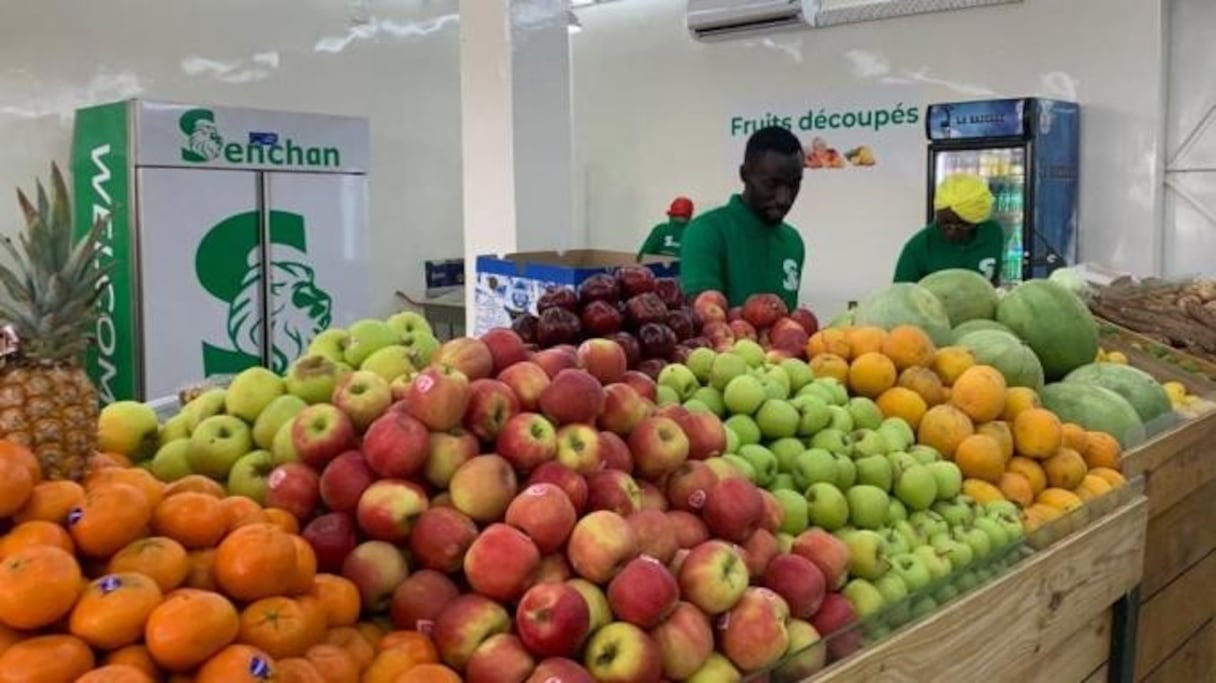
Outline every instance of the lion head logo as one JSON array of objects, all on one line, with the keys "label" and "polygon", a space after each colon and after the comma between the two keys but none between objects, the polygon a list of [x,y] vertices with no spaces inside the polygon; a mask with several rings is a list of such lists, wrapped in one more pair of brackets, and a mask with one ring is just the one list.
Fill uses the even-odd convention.
[{"label": "lion head logo", "polygon": [[223,139],[215,123],[215,116],[211,110],[199,108],[187,111],[179,118],[179,128],[187,138],[186,143],[181,149],[181,156],[184,161],[199,163],[210,161],[218,158],[223,146]]}]

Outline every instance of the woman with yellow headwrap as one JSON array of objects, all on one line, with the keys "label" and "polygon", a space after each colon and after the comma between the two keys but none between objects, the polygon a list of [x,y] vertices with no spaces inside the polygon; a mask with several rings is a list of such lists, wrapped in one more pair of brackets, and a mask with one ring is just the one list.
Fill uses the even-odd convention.
[{"label": "woman with yellow headwrap", "polygon": [[957,268],[972,270],[980,273],[995,284],[1005,245],[1005,236],[1002,227],[991,219],[994,198],[985,179],[975,175],[958,174],[947,177],[938,185],[934,200],[935,220],[912,237],[903,248],[897,264],[894,278],[894,282],[915,282],[935,271]]}]

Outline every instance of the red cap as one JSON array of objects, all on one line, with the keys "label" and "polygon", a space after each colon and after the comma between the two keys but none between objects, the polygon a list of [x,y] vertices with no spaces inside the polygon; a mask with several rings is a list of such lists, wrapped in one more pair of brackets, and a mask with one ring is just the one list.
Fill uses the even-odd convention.
[{"label": "red cap", "polygon": [[673,200],[668,211],[668,216],[689,219],[693,216],[694,208],[693,203],[689,198],[680,196]]}]

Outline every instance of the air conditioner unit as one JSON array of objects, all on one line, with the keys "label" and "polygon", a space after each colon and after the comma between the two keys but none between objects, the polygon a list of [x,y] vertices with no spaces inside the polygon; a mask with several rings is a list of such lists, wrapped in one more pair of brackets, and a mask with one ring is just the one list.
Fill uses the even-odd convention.
[{"label": "air conditioner unit", "polygon": [[743,35],[767,33],[783,30],[809,28],[818,9],[819,0],[688,0],[687,20],[689,30],[695,39],[708,41],[739,37]]}]

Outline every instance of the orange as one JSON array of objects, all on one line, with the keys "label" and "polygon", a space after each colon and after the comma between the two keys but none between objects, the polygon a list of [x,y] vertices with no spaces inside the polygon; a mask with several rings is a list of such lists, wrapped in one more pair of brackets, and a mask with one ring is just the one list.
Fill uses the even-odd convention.
[{"label": "orange", "polygon": [[30,630],[47,626],[70,612],[82,588],[84,580],[79,566],[73,556],[58,547],[42,545],[25,548],[17,551],[0,561],[0,622],[14,629]]},{"label": "orange", "polygon": [[239,633],[239,617],[232,603],[217,593],[192,589],[180,589],[170,594],[150,615],[145,630],[145,641],[151,655],[160,666],[171,671],[182,672],[195,668],[231,643]]},{"label": "orange", "polygon": [[1086,474],[1081,484],[1073,490],[1084,502],[1088,502],[1109,492],[1113,489],[1112,485],[1104,479],[1096,475],[1090,474]]},{"label": "orange", "polygon": [[1089,474],[1099,477],[1115,488],[1121,487],[1127,483],[1125,478],[1121,473],[1114,469],[1103,467],[1095,467],[1090,470]]},{"label": "orange", "polygon": [[200,667],[195,678],[196,683],[254,683],[278,680],[274,660],[265,652],[247,645],[236,644],[228,646],[221,650]]},{"label": "orange", "polygon": [[0,624],[0,653],[2,653],[14,644],[25,639],[27,637],[20,632]]},{"label": "orange", "polygon": [[953,459],[956,450],[963,440],[974,433],[973,423],[967,415],[953,406],[942,404],[929,409],[922,418],[918,430],[918,443],[933,447],[947,459]]},{"label": "orange", "polygon": [[886,330],[876,326],[858,326],[845,329],[846,338],[848,345],[850,357],[855,358],[867,353],[880,353],[887,336]]},{"label": "orange", "polygon": [[18,464],[28,471],[30,478],[35,485],[41,483],[42,479],[41,466],[35,454],[24,446],[13,441],[7,440],[0,440],[0,460],[11,462]]},{"label": "orange", "polygon": [[369,644],[374,648],[378,648],[380,642],[387,633],[386,629],[374,622],[370,621],[360,621],[354,626]]},{"label": "orange", "polygon": [[371,663],[375,656],[375,649],[357,629],[350,627],[338,627],[329,630],[324,639],[325,643],[341,647],[350,657],[360,671],[365,670]]},{"label": "orange", "polygon": [[167,497],[157,506],[152,515],[152,526],[154,533],[174,539],[188,549],[194,549],[214,547],[228,530],[228,521],[219,499],[204,493],[188,491]]},{"label": "orange", "polygon": [[301,656],[315,643],[313,627],[299,602],[287,597],[269,597],[254,602],[241,613],[238,641],[262,649],[275,658]]},{"label": "orange", "polygon": [[1015,472],[1003,472],[999,484],[999,489],[1005,498],[1023,508],[1030,506],[1034,501],[1036,493],[1027,477]]},{"label": "orange", "polygon": [[319,673],[308,660],[300,657],[294,657],[280,660],[277,665],[279,683],[326,683]]},{"label": "orange", "polygon": [[1056,454],[1042,463],[1050,486],[1072,490],[1080,485],[1086,474],[1087,468],[1084,460],[1077,452],[1067,448],[1061,448]]},{"label": "orange", "polygon": [[79,551],[86,555],[102,558],[110,556],[143,535],[151,513],[144,491],[130,485],[121,483],[103,483],[86,491],[83,503],[69,512],[68,519],[69,529]]},{"label": "orange", "polygon": [[990,436],[979,434],[975,434],[966,437],[959,444],[954,455],[954,460],[964,477],[982,480],[992,484],[1000,484],[1002,476],[1005,472],[1005,462],[998,442]]},{"label": "orange", "polygon": [[220,501],[227,523],[227,531],[249,524],[258,523],[264,523],[269,521],[262,508],[258,503],[251,499],[243,496],[228,496]]},{"label": "orange", "polygon": [[893,362],[899,371],[912,367],[930,368],[936,355],[936,348],[931,338],[921,328],[910,325],[901,325],[890,330],[882,345],[882,353],[888,356]]},{"label": "orange", "polygon": [[163,599],[162,591],[153,579],[137,573],[107,574],[92,582],[79,598],[72,612],[69,623],[70,632],[97,649],[110,650],[135,643],[142,637],[147,618]]},{"label": "orange", "polygon": [[872,398],[876,398],[895,385],[897,374],[895,366],[889,358],[877,352],[869,352],[856,357],[850,366],[848,377],[848,383],[854,394]]},{"label": "orange", "polygon": [[1001,416],[1004,421],[1012,423],[1020,412],[1030,408],[1041,408],[1041,401],[1036,391],[1027,387],[1016,386],[1007,388],[1006,403]]},{"label": "orange", "polygon": [[976,433],[986,435],[995,439],[1000,446],[1001,452],[1006,464],[1014,454],[1014,443],[1012,431],[1008,423],[1001,421],[993,421],[976,426]]},{"label": "orange", "polygon": [[226,493],[223,485],[203,475],[191,474],[166,485],[162,496],[166,498],[186,492],[193,492],[206,494],[218,499],[225,497]]},{"label": "orange", "polygon": [[306,653],[305,657],[313,666],[327,683],[359,683],[359,667],[352,657],[341,647],[324,643],[312,646]]},{"label": "orange", "polygon": [[462,679],[456,672],[445,666],[438,664],[423,664],[410,669],[396,679],[396,683],[461,683]]},{"label": "orange", "polygon": [[939,405],[948,399],[947,389],[943,385],[941,379],[929,369],[920,367],[912,367],[904,370],[900,373],[897,384],[898,386],[912,390],[922,397],[928,406]]},{"label": "orange", "polygon": [[51,545],[62,549],[69,553],[74,553],[74,546],[70,534],[61,526],[51,522],[40,520],[34,520],[19,524],[0,540],[0,559],[22,548],[34,545]]},{"label": "orange", "polygon": [[830,353],[824,353],[813,357],[810,362],[810,366],[815,377],[832,377],[843,383],[847,383],[849,374],[849,364],[845,357]]},{"label": "orange", "polygon": [[414,667],[424,664],[437,662],[437,660],[423,661],[417,660],[404,650],[390,649],[378,653],[373,661],[362,674],[362,683],[395,683],[399,676]]},{"label": "orange", "polygon": [[282,590],[284,577],[291,576],[297,565],[297,549],[290,536],[271,524],[255,524],[238,528],[226,537],[217,548],[215,560],[215,579],[226,594],[243,601],[251,601],[279,594]]},{"label": "orange", "polygon": [[69,511],[83,503],[85,491],[78,483],[68,480],[43,481],[35,486],[28,501],[14,516],[14,521],[19,523],[27,521],[40,520],[61,524],[65,522]]},{"label": "orange", "polygon": [[354,583],[343,577],[325,573],[315,574],[308,596],[315,598],[321,606],[326,618],[327,628],[353,625],[358,619],[361,607],[361,601],[359,591]]},{"label": "orange", "polygon": [[877,400],[877,405],[884,416],[901,418],[915,430],[919,425],[928,407],[923,398],[913,390],[902,387],[892,387],[884,392]]},{"label": "orange", "polygon": [[154,683],[154,679],[147,673],[137,668],[126,665],[117,665],[109,664],[93,670],[76,679],[75,683]]},{"label": "orange", "polygon": [[308,626],[311,640],[314,644],[323,642],[327,631],[325,611],[319,600],[308,595],[303,595],[294,599],[300,606]]},{"label": "orange", "polygon": [[284,593],[288,595],[304,595],[311,591],[316,574],[317,566],[317,561],[315,553],[310,544],[300,536],[292,534],[290,537],[295,547],[295,567]]},{"label": "orange", "polygon": [[390,632],[381,637],[376,646],[377,651],[381,652],[392,649],[403,649],[407,651],[420,661],[433,662],[439,662],[437,650],[431,638],[422,632],[410,630],[399,630]]},{"label": "orange", "polygon": [[1036,503],[1044,504],[1057,509],[1063,512],[1069,512],[1082,506],[1083,502],[1081,498],[1072,492],[1061,488],[1049,487],[1036,497]]},{"label": "orange", "polygon": [[148,537],[133,542],[111,557],[106,570],[111,573],[137,572],[147,576],[156,582],[163,594],[178,587],[185,581],[189,568],[187,553],[183,546],[175,540],[165,537]]},{"label": "orange", "polygon": [[1028,534],[1033,532],[1045,525],[1063,516],[1063,512],[1055,507],[1041,503],[1036,503],[1022,510],[1022,519],[1025,530]]},{"label": "orange", "polygon": [[1004,376],[992,366],[976,365],[963,372],[952,385],[950,402],[978,423],[989,422],[1001,416],[1006,400],[1007,386]]},{"label": "orange", "polygon": [[937,349],[931,366],[932,370],[946,386],[952,386],[963,372],[976,364],[976,359],[972,350],[962,346],[950,346]]},{"label": "orange", "polygon": [[817,332],[809,338],[806,348],[808,357],[813,358],[824,355],[835,355],[847,361],[850,356],[851,349],[846,331],[838,328],[827,328]]},{"label": "orange", "polygon": [[144,644],[123,647],[108,653],[102,662],[107,665],[122,665],[131,667],[143,672],[151,678],[158,680],[160,676],[160,671]]},{"label": "orange", "polygon": [[1119,441],[1113,436],[1104,432],[1091,431],[1086,434],[1087,449],[1082,453],[1089,468],[1105,468],[1118,470],[1122,456],[1122,451]]},{"label": "orange", "polygon": [[156,479],[151,473],[143,469],[120,467],[111,467],[91,472],[84,482],[86,490],[90,490],[104,483],[121,483],[130,485],[140,490],[144,493],[150,509],[155,508],[160,502],[163,496],[164,484]]},{"label": "orange", "polygon": [[1029,408],[1017,414],[1013,422],[1013,428],[1015,449],[1018,454],[1037,459],[1044,460],[1055,454],[1060,447],[1063,438],[1061,422],[1055,414],[1047,410],[1039,408]]},{"label": "orange", "polygon": [[186,587],[204,590],[218,591],[219,587],[215,575],[215,567],[216,549],[202,549],[191,551],[187,554],[187,571],[184,583]]},{"label": "orange", "polygon": [[965,479],[962,488],[962,492],[981,504],[986,504],[994,501],[1005,500],[1004,495],[998,487],[989,482],[977,479]]},{"label": "orange", "polygon": [[31,497],[37,482],[23,462],[13,458],[0,458],[0,517],[8,517],[18,512],[27,502]]},{"label": "orange", "polygon": [[1006,469],[1010,472],[1020,474],[1028,481],[1035,497],[1047,487],[1047,478],[1042,466],[1038,461],[1021,456],[1015,456],[1007,462]]},{"label": "orange", "polygon": [[267,508],[264,512],[269,523],[273,524],[286,533],[293,534],[299,533],[300,529],[299,522],[293,514],[284,510],[277,508]]},{"label": "orange", "polygon": [[1085,457],[1089,447],[1089,436],[1085,429],[1079,425],[1072,423],[1064,423],[1062,426],[1062,445],[1075,451],[1079,454]]},{"label": "orange", "polygon": [[76,637],[67,635],[46,635],[31,638],[13,645],[0,655],[0,683],[56,683],[75,680],[92,670],[95,661],[93,653],[85,643]]}]

